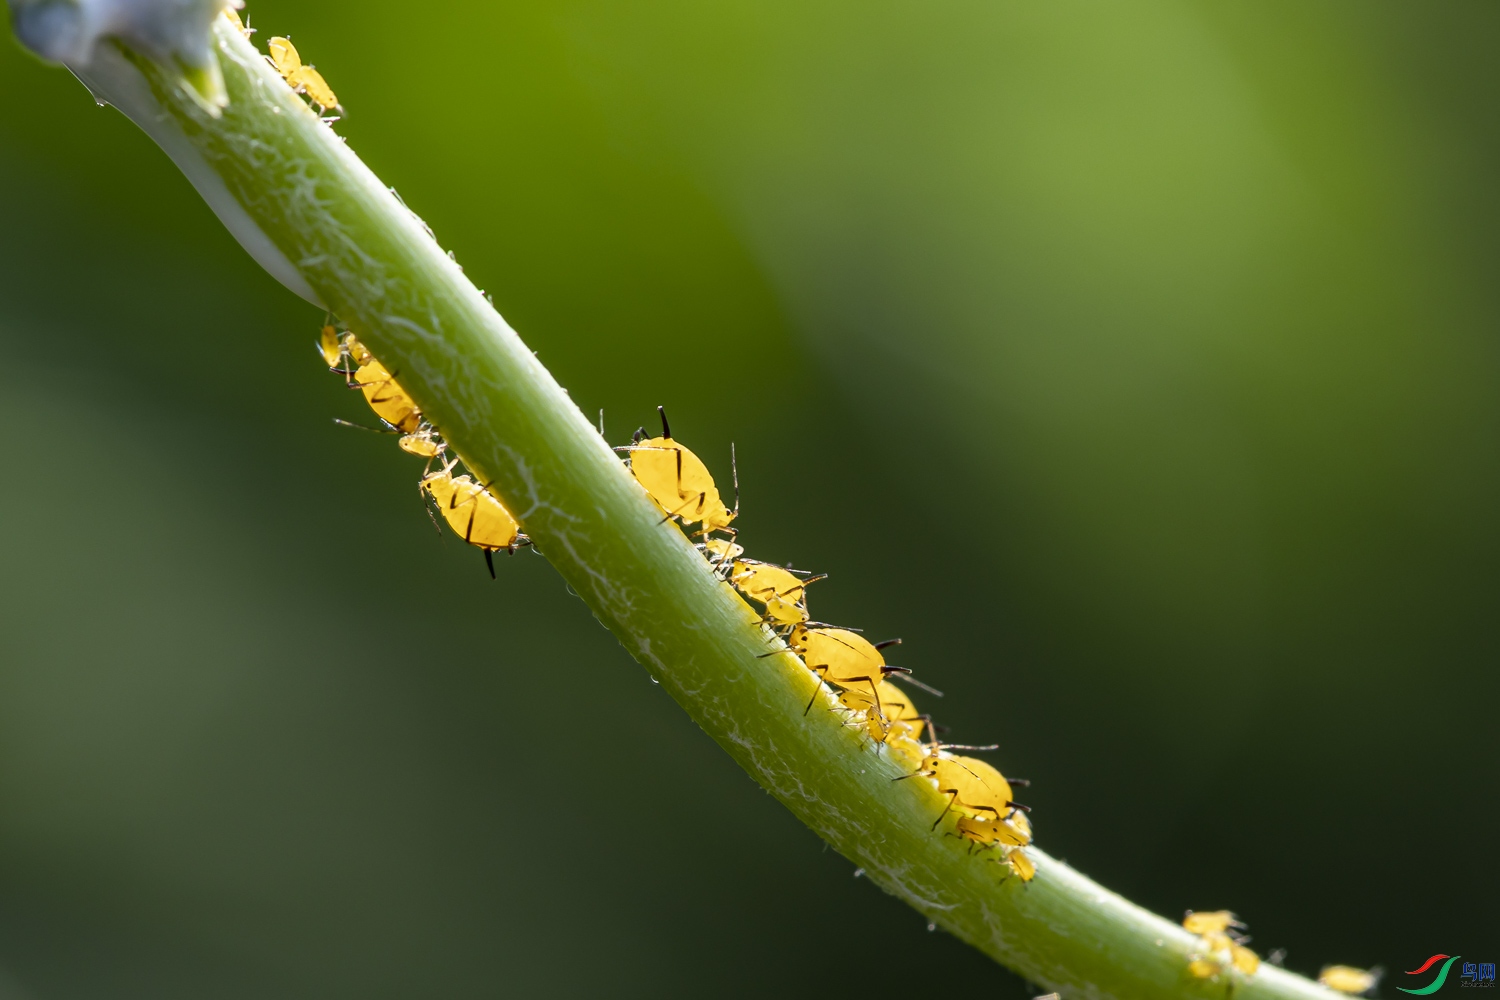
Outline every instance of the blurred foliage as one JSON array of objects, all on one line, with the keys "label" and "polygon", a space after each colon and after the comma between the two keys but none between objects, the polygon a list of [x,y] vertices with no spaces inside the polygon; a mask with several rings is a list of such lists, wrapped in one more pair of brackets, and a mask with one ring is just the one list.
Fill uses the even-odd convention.
[{"label": "blurred foliage", "polygon": [[[1054,3],[603,3],[264,3],[248,10],[260,34],[289,33],[351,109],[339,131],[436,231],[583,407],[621,440],[665,402],[679,432],[724,476],[736,441],[751,553],[833,573],[813,594],[815,615],[906,639],[900,662],[951,693],[934,706],[960,739],[1003,741],[999,764],[1029,777],[1041,845],[1160,913],[1232,906],[1300,972],[1333,960],[1401,969],[1437,950],[1479,954],[1500,938],[1494,738],[1500,583],[1500,283],[1500,12],[1480,2]],[[739,773],[596,624],[539,557],[519,553],[492,584],[478,555],[433,534],[413,488],[419,466],[381,439],[329,423],[363,414],[309,347],[320,317],[256,269],[143,134],[8,42],[0,55],[0,411],[10,436],[0,524],[0,996],[790,995],[930,977],[1019,998],[1027,987],[869,886]]]}]

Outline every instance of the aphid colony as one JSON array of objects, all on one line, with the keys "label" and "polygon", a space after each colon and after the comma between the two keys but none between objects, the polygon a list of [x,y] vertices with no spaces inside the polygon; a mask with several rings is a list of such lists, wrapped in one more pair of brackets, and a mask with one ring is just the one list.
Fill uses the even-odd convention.
[{"label": "aphid colony", "polygon": [[[1013,800],[1012,786],[1029,782],[1007,778],[987,762],[951,751],[997,749],[940,743],[937,727],[891,679],[908,677],[910,670],[885,663],[883,651],[902,640],[871,643],[856,631],[811,620],[807,602],[807,587],[827,577],[746,557],[732,524],[739,514],[737,473],[735,508],[727,507],[703,461],[673,437],[663,408],[658,408],[663,432],[656,438],[639,429],[624,451],[628,468],[663,515],[662,519],[689,528],[712,572],[760,612],[768,638],[780,639],[817,682],[804,713],[811,711],[825,685],[833,691],[849,725],[862,729],[876,747],[902,763],[907,772],[894,780],[918,779],[932,788],[941,807],[931,825],[934,831],[952,814],[951,835],[969,842],[972,851],[987,851],[1023,882],[1030,882],[1038,871],[1024,849],[1033,840],[1028,808]],[[322,327],[316,348],[331,372],[342,375],[348,388],[359,391],[378,419],[381,427],[364,429],[397,435],[400,449],[429,461],[417,485],[424,499],[465,542],[481,549],[494,578],[493,553],[531,544],[515,518],[487,488],[467,475],[453,476],[458,459],[443,460],[449,446],[396,379],[353,334],[329,323]],[[1187,913],[1181,925],[1198,938],[1185,970],[1192,977],[1215,982],[1253,976],[1262,964],[1234,913],[1224,910]],[[1379,973],[1341,965],[1324,967],[1317,981],[1329,989],[1351,995],[1367,994],[1378,982]]]},{"label": "aphid colony", "polygon": [[[402,450],[429,460],[418,485],[425,502],[430,504],[465,542],[482,549],[491,577],[495,575],[492,553],[503,550],[513,554],[516,548],[530,544],[515,518],[487,488],[467,475],[453,476],[458,459],[441,462],[448,446],[392,374],[349,331],[340,332],[331,322],[323,327],[316,347],[331,371],[344,377],[348,388],[360,391],[382,426],[366,429],[399,435],[397,443]],[[346,421],[337,421],[348,426],[363,427]],[[433,462],[443,463],[433,472]]]},{"label": "aphid colony", "polygon": [[1198,936],[1197,948],[1189,955],[1188,972],[1197,978],[1215,980],[1229,975],[1231,969],[1248,976],[1254,975],[1261,963],[1260,957],[1246,946],[1249,940],[1244,934],[1246,927],[1229,910],[1206,912],[1188,911],[1183,921],[1183,928]]},{"label": "aphid colony", "polygon": [[[1238,920],[1235,914],[1227,910],[1200,912],[1188,910],[1182,923],[1185,929],[1198,936],[1197,946],[1189,955],[1188,972],[1194,977],[1211,981],[1228,980],[1227,985],[1231,991],[1234,984],[1233,973],[1239,973],[1246,977],[1253,976],[1260,967],[1262,959],[1246,946],[1250,939],[1245,935],[1246,925]],[[1325,966],[1316,981],[1334,991],[1352,995],[1364,995],[1374,988],[1379,979],[1379,970],[1365,970],[1347,966]],[[1285,953],[1279,950],[1272,953],[1269,962],[1278,966]]]},{"label": "aphid colony", "polygon": [[686,529],[697,525],[698,546],[714,573],[760,612],[768,638],[780,638],[817,682],[804,713],[811,711],[825,685],[833,690],[850,725],[864,729],[876,747],[902,763],[908,772],[895,780],[917,779],[936,790],[934,831],[952,814],[954,818],[950,834],[969,842],[973,850],[995,851],[994,858],[1026,883],[1036,875],[1036,868],[1023,849],[1033,840],[1027,808],[1013,800],[1011,782],[989,763],[951,751],[996,749],[941,744],[931,717],[920,713],[908,695],[891,681],[911,672],[886,663],[882,651],[901,640],[871,643],[856,631],[813,621],[807,607],[807,587],[824,578],[746,557],[731,524],[738,515],[738,497],[732,510],[725,503],[703,461],[673,437],[664,411],[659,409],[663,432],[656,438],[639,429],[630,445],[620,447],[634,476],[663,514],[663,521],[674,521]]}]

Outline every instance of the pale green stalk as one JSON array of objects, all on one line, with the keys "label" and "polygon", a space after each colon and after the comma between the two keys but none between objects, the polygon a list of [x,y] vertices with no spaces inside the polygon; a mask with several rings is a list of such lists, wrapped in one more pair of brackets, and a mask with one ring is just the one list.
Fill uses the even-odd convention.
[{"label": "pale green stalk", "polygon": [[[282,80],[227,18],[211,29],[228,103],[209,106],[171,69],[107,41],[87,65],[73,67],[98,96],[121,107],[172,155],[247,249],[294,291],[333,310],[382,359],[471,468],[494,488],[587,606],[700,725],[761,784],[882,888],[1031,981],[1074,997],[1322,998],[1334,995],[1301,977],[1265,965],[1253,976],[1212,982],[1193,979],[1186,970],[1195,939],[1175,924],[1142,910],[1033,848],[1039,874],[1029,886],[932,824],[942,807],[924,781],[894,781],[906,772],[859,729],[846,726],[825,689],[812,713],[803,710],[818,684],[788,652],[761,658],[773,647],[748,606],[715,577],[684,535],[663,518],[589,421],[421,224]],[[1151,851],[1126,829],[1099,829],[1096,836],[1122,839],[1128,851]],[[983,983],[945,983],[941,970],[907,971],[939,980],[938,990],[982,990]],[[713,817],[705,817],[703,836],[712,838]]]}]

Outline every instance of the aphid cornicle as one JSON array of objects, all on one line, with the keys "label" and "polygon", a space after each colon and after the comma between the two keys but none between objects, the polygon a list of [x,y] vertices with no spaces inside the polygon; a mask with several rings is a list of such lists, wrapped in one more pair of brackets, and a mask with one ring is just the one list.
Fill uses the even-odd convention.
[{"label": "aphid cornicle", "polygon": [[494,551],[503,550],[513,553],[517,547],[530,544],[530,539],[520,532],[519,524],[506,508],[489,490],[466,475],[454,477],[452,471],[456,464],[455,459],[439,470],[428,474],[419,483],[419,487],[432,497],[438,509],[454,531],[468,543],[482,549],[492,578],[495,574],[492,555]]},{"label": "aphid cornicle", "polygon": [[[891,640],[876,646],[850,630],[799,623],[795,626],[786,638],[787,645],[802,658],[806,666],[822,680],[840,688],[867,691],[874,702],[874,710],[883,716],[878,685],[891,673],[908,672],[903,668],[888,666],[880,652],[881,648],[901,640]],[[817,695],[815,691],[806,711],[815,703]]]},{"label": "aphid cornicle", "polygon": [[332,109],[342,110],[337,98],[320,73],[312,65],[304,65],[295,47],[287,37],[273,37],[268,42],[269,60],[286,81],[294,90],[306,94],[314,104],[326,111]]},{"label": "aphid cornicle", "polygon": [[715,531],[732,531],[730,525],[738,513],[738,505],[731,511],[724,503],[705,464],[691,451],[673,439],[663,406],[658,408],[663,430],[661,437],[645,438],[643,430],[637,433],[638,439],[631,444],[615,449],[628,453],[630,469],[651,498],[668,518],[676,518],[685,526],[700,523],[700,535]]}]

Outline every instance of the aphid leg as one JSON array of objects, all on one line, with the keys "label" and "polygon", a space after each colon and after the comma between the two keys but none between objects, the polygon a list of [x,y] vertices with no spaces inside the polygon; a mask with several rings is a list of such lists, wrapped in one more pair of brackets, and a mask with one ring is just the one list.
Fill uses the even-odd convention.
[{"label": "aphid leg", "polygon": [[437,506],[437,501],[426,490],[421,488],[419,483],[419,490],[423,497],[423,503],[424,509],[438,534],[442,539],[442,530],[436,514],[434,510]]},{"label": "aphid leg", "polygon": [[883,707],[879,697],[878,685],[875,679],[871,678],[865,678],[871,690],[875,711],[881,723],[884,724],[888,723],[883,711]]},{"label": "aphid leg", "polygon": [[632,444],[638,444],[642,441],[647,439],[649,436],[643,426],[636,429],[632,436]]},{"label": "aphid leg", "polygon": [[808,714],[812,706],[816,701],[818,695],[822,690],[824,686],[823,681],[823,676],[813,669],[813,673],[817,681],[817,685],[809,702],[804,711],[804,717]]},{"label": "aphid leg", "polygon": [[[672,518],[683,516],[682,512],[686,510],[694,504],[702,505],[706,497],[706,493],[700,493],[697,497],[689,500],[688,503],[674,511],[667,513],[659,523],[665,523]],[[681,452],[679,450],[678,454],[680,463]]]},{"label": "aphid leg", "polygon": [[599,411],[598,421],[599,431],[601,438],[606,438],[604,420],[604,410],[602,407]]},{"label": "aphid leg", "polygon": [[955,790],[949,793],[950,797],[945,809],[933,823],[931,829],[936,830],[938,826],[952,808],[958,794]]}]

